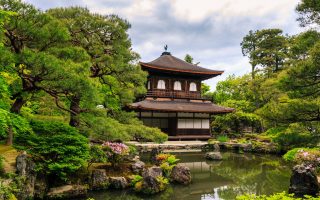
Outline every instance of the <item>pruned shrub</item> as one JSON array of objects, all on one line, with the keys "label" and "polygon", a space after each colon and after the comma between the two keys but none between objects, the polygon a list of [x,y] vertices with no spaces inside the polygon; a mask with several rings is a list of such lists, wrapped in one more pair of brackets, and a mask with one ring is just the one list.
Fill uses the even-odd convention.
[{"label": "pruned shrub", "polygon": [[19,150],[24,150],[31,155],[37,166],[37,170],[41,171],[44,174],[53,177],[58,177],[59,179],[66,180],[68,179],[68,175],[72,175],[74,173],[87,163],[89,156],[89,148],[88,139],[79,133],[77,129],[61,122],[49,121],[31,121],[30,124],[34,133],[30,134],[18,134],[15,138],[14,146]]}]

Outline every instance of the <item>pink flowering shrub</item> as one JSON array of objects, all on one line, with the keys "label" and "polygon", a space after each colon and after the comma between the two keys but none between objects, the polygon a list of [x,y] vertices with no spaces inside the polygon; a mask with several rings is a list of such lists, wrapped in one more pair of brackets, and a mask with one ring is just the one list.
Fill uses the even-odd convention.
[{"label": "pink flowering shrub", "polygon": [[314,167],[320,167],[320,150],[316,148],[296,148],[289,151],[284,155],[284,159],[288,161],[292,161],[299,164],[305,164],[310,165]]},{"label": "pink flowering shrub", "polygon": [[300,149],[299,151],[298,149],[295,160],[297,162],[309,164],[315,167],[319,167],[320,165],[320,151],[315,149]]},{"label": "pink flowering shrub", "polygon": [[128,146],[122,143],[110,142],[104,142],[102,145],[103,149],[105,152],[107,156],[109,161],[111,162],[112,166],[117,166],[122,160],[123,162],[124,157],[128,155],[130,151]]}]

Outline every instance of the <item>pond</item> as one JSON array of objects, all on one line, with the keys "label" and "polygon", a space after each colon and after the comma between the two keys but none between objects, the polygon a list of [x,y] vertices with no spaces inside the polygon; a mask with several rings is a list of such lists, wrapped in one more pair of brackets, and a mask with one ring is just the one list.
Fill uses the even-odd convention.
[{"label": "pond", "polygon": [[261,194],[271,194],[288,190],[291,171],[289,166],[280,157],[273,155],[251,154],[242,154],[230,152],[222,152],[224,161],[206,161],[204,158],[204,153],[175,153],[180,160],[180,163],[190,168],[192,175],[192,182],[189,186],[171,185],[167,190],[160,194],[152,196],[145,196],[137,195],[130,191],[107,191],[90,193],[89,197],[99,200],[138,200],[142,199],[159,200],[166,200],[164,199],[176,200],[234,200],[237,195],[246,193]]}]

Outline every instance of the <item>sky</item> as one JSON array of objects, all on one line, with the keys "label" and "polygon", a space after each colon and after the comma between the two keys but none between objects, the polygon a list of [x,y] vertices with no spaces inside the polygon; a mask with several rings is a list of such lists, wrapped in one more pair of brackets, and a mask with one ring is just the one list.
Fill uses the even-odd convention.
[{"label": "sky", "polygon": [[225,70],[224,74],[206,81],[211,87],[213,91],[218,81],[225,80],[227,76],[234,74],[237,75],[242,75],[249,72],[251,68],[248,59],[242,55],[240,45],[243,38],[250,30],[255,30],[271,28],[279,28],[283,30],[285,34],[293,35],[302,32],[296,20],[297,16],[295,9],[300,0],[24,0],[43,10],[56,7],[77,6],[81,6],[86,7],[93,12],[101,14],[116,14],[130,22],[132,26],[128,33],[132,41],[133,50],[139,53],[143,62],[149,62],[159,57],[164,50],[164,45],[168,44],[168,50],[173,56],[183,59],[187,53],[194,58],[194,62],[200,62],[199,66],[217,70]]}]

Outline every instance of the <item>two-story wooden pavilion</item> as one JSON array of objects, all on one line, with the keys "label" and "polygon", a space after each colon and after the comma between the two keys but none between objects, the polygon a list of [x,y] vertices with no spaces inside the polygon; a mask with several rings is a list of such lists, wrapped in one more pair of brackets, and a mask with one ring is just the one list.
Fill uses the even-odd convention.
[{"label": "two-story wooden pavilion", "polygon": [[210,124],[211,115],[232,112],[233,108],[228,108],[216,105],[201,96],[201,81],[212,78],[216,76],[221,75],[223,71],[210,70],[184,61],[171,55],[169,52],[163,52],[160,57],[150,62],[140,62],[142,69],[148,72],[147,91],[145,99],[130,105],[131,109],[135,110],[145,125],[153,127],[157,127],[169,135],[169,139],[207,139],[211,137]]}]

